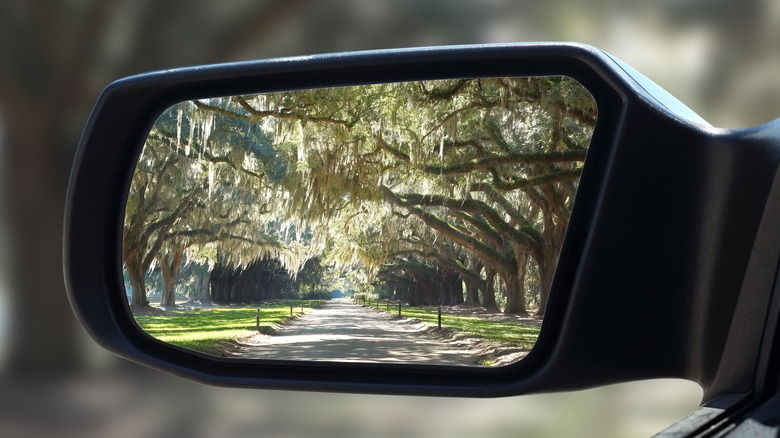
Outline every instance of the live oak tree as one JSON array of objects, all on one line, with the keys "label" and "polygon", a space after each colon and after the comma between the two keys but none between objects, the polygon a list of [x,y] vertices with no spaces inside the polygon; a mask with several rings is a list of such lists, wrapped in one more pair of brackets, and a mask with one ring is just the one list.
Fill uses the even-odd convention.
[{"label": "live oak tree", "polygon": [[175,280],[188,248],[212,245],[228,256],[222,260],[238,266],[247,265],[265,254],[282,259],[283,246],[267,228],[258,225],[268,212],[267,203],[276,187],[266,185],[266,179],[278,177],[280,169],[275,166],[270,177],[265,176],[264,166],[274,164],[274,156],[267,154],[267,139],[261,131],[251,134],[251,127],[239,125],[234,119],[200,113],[194,105],[186,103],[170,109],[158,119],[150,133],[136,167],[126,208],[123,248],[124,263],[132,286],[132,304],[137,307],[147,305],[145,277],[154,263],[159,264],[163,287],[161,305],[174,306]]}]

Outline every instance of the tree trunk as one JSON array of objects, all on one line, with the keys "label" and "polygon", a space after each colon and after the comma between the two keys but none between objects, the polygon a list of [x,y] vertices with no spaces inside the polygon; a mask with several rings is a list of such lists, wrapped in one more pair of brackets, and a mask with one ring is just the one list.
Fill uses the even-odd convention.
[{"label": "tree trunk", "polygon": [[456,271],[450,270],[447,276],[447,280],[449,292],[449,301],[450,305],[458,305],[464,303],[463,288],[463,281],[460,275]]},{"label": "tree trunk", "polygon": [[512,274],[502,276],[506,286],[507,292],[507,302],[504,311],[505,314],[525,314],[527,313],[526,309],[523,282],[519,275],[510,275]]},{"label": "tree trunk", "polygon": [[557,254],[545,254],[545,257],[540,261],[538,261],[540,289],[539,290],[539,306],[536,314],[539,316],[543,316],[546,310],[547,303],[554,276],[557,260]]},{"label": "tree trunk", "polygon": [[145,280],[144,277],[144,272],[140,271],[135,259],[131,257],[131,259],[126,260],[126,266],[131,284],[132,291],[131,306],[137,308],[145,307],[149,305],[147,297]]},{"label": "tree trunk", "polygon": [[485,284],[486,286],[483,292],[483,299],[482,306],[486,309],[490,311],[498,311],[498,307],[495,296],[495,279],[496,273],[494,269],[490,268],[485,268],[486,277]]},{"label": "tree trunk", "polygon": [[466,295],[465,304],[471,306],[476,306],[480,305],[479,298],[479,285],[472,281],[465,281]]},{"label": "tree trunk", "polygon": [[161,305],[163,307],[175,307],[175,285],[182,261],[184,252],[184,248],[177,249],[171,253],[164,251],[160,253],[160,268],[162,276],[163,287]]},{"label": "tree trunk", "polygon": [[176,277],[169,268],[161,266],[162,286],[162,295],[160,305],[162,307],[175,307],[175,283]]},{"label": "tree trunk", "polygon": [[243,304],[251,304],[252,296],[254,289],[254,284],[253,278],[256,274],[257,270],[257,265],[251,265],[246,270],[242,271],[237,282],[237,295],[238,293],[237,301]]},{"label": "tree trunk", "polygon": [[210,293],[210,279],[208,274],[201,276],[198,282],[197,293],[193,299],[197,300],[202,302],[211,300]]},{"label": "tree trunk", "polygon": [[527,255],[522,248],[516,248],[515,251],[517,259],[515,271],[502,275],[507,289],[507,303],[503,313],[507,314],[526,314],[527,312],[525,301],[525,282]]},{"label": "tree trunk", "polygon": [[[471,306],[480,305],[479,291],[480,287],[480,283],[469,279],[464,276],[464,278],[466,289],[466,294],[465,303]],[[475,273],[478,278],[483,268],[480,258],[474,257],[474,260],[469,265],[469,270]]]},{"label": "tree trunk", "polygon": [[230,282],[231,278],[222,266],[218,265],[211,271],[209,278],[210,292],[212,301],[219,303],[229,303],[229,296]]},{"label": "tree trunk", "polygon": [[546,310],[547,302],[552,285],[559,255],[565,233],[565,226],[557,229],[552,229],[545,238],[541,256],[536,257],[539,270],[539,281],[540,285],[539,302],[537,313],[538,316],[543,316]]}]

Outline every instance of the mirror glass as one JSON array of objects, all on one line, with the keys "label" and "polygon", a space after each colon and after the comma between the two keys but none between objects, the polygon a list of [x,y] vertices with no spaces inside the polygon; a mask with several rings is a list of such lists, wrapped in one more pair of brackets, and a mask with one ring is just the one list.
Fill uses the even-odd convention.
[{"label": "mirror glass", "polygon": [[455,79],[349,86],[211,98],[182,102],[164,111],[151,128],[135,170],[127,200],[123,237],[123,263],[127,300],[140,328],[159,340],[195,351],[229,358],[500,366],[522,359],[535,343],[586,153],[596,121],[597,109],[592,95],[576,81],[563,76]]}]

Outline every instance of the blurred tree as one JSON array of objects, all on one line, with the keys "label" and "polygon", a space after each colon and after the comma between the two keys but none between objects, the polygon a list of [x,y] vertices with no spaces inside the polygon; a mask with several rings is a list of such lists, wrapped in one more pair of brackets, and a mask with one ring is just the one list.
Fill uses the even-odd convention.
[{"label": "blurred tree", "polygon": [[14,231],[11,238],[11,281],[15,290],[13,340],[9,366],[11,373],[35,373],[39,371],[69,373],[81,366],[84,359],[81,338],[65,295],[62,282],[62,215],[70,162],[88,113],[101,88],[110,80],[142,71],[182,65],[235,60],[278,31],[280,26],[299,14],[310,1],[296,0],[280,2],[245,2],[220,4],[223,20],[203,21],[215,12],[209,2],[101,1],[74,1],[48,2],[0,2],[0,115],[7,120],[5,162],[14,163],[3,170],[4,186],[13,188],[8,195],[9,221]]}]

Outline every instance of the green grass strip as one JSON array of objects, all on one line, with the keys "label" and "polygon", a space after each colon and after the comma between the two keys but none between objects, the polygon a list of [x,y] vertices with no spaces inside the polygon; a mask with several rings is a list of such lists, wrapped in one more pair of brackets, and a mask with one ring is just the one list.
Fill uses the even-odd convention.
[{"label": "green grass strip", "polygon": [[[539,334],[540,327],[533,325],[526,325],[516,321],[492,321],[478,317],[454,315],[442,312],[442,328],[448,328],[462,335],[480,338],[518,347],[524,350],[530,350],[536,342]],[[409,318],[416,318],[430,325],[437,325],[438,314],[437,310],[417,307],[403,307],[402,316]]]},{"label": "green grass strip", "polygon": [[[225,307],[204,308],[193,310],[174,310],[163,316],[136,316],[136,321],[146,333],[161,341],[196,351],[206,352],[223,342],[257,333],[256,324],[257,306]],[[260,306],[260,326],[261,330],[267,329],[290,318],[290,304],[276,304]],[[299,303],[293,305],[293,312],[296,316],[302,311]],[[304,313],[308,313],[311,309],[305,302],[304,307]]]}]

